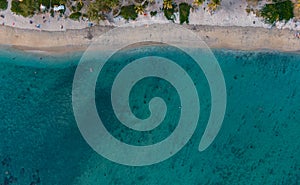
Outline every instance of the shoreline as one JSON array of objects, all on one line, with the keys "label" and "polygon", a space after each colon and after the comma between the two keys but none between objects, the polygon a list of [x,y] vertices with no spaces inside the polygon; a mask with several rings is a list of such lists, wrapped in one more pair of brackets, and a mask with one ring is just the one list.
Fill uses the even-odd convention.
[{"label": "shoreline", "polygon": [[[281,29],[273,28],[269,29],[261,27],[216,26],[202,25],[184,25],[182,26],[194,32],[198,36],[211,48],[216,49],[249,50],[269,50],[285,52],[293,52],[300,53],[300,39],[295,38],[294,33],[296,32],[286,29]],[[79,51],[84,51],[96,38],[114,28],[113,26],[95,26],[90,28],[78,29],[72,29],[64,31],[42,31],[25,29],[5,26],[0,26],[0,45],[8,46],[14,49],[30,52],[42,53],[61,54]],[[172,26],[172,24],[151,24],[149,25],[120,27],[126,31],[130,31],[132,29],[138,29],[142,31],[138,34],[143,34],[143,30],[151,31],[164,30],[168,29],[168,26]],[[166,32],[162,32],[159,34],[169,34]],[[128,35],[129,39],[135,35]]]}]

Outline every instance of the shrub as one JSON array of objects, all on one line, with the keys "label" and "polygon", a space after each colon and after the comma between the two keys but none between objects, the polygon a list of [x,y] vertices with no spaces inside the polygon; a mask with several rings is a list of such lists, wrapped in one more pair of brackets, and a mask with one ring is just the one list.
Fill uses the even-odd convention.
[{"label": "shrub", "polygon": [[[12,0],[11,6],[12,4],[11,11],[19,15],[26,17],[34,15],[34,13],[40,11],[40,4],[42,4],[48,8],[49,10],[50,5],[50,1],[48,0],[24,0],[21,2],[18,0]],[[51,0],[51,6],[56,5],[64,4],[65,1],[66,3],[66,0]],[[61,13],[64,13],[64,11],[61,11]],[[1,1],[3,0],[0,0]]]},{"label": "shrub", "polygon": [[52,9],[51,8],[50,13],[51,17],[54,17],[54,10]]},{"label": "shrub", "polygon": [[276,1],[272,4],[267,4],[262,8],[261,12],[261,16],[264,17],[266,22],[272,24],[273,24],[277,21],[281,21],[283,20],[287,21],[294,17],[293,10],[293,3],[289,0],[281,2],[277,1]]},{"label": "shrub", "polygon": [[76,6],[71,6],[70,9],[72,12],[76,12],[77,10]]},{"label": "shrub", "polygon": [[66,8],[63,4],[64,8],[63,10],[59,10],[60,14],[63,15],[65,13],[66,9]]},{"label": "shrub", "polygon": [[21,14],[18,12],[21,12],[21,8],[19,6],[20,2],[18,1],[12,1],[11,4],[11,11],[17,14]]},{"label": "shrub", "polygon": [[79,12],[74,12],[76,13],[72,13],[69,17],[70,19],[75,20],[79,20],[82,14]]},{"label": "shrub", "polygon": [[189,4],[185,3],[181,3],[179,6],[180,22],[180,24],[183,24],[185,21],[188,25],[189,21],[189,17],[190,11],[191,6]]},{"label": "shrub", "polygon": [[139,16],[138,15],[135,10],[135,6],[133,5],[129,5],[131,6],[125,6],[121,7],[121,11],[120,14],[123,18],[127,20],[131,19],[132,20],[137,20],[135,19]]},{"label": "shrub", "polygon": [[251,13],[251,9],[248,7],[245,9],[248,15]]},{"label": "shrub", "polygon": [[157,11],[151,11],[150,13],[151,17],[156,16],[157,15]]},{"label": "shrub", "polygon": [[[90,20],[99,23],[100,20],[105,20],[107,19],[107,15],[113,13],[113,16],[116,16],[117,13],[119,13],[119,7],[121,2],[118,0],[93,0],[87,7],[87,12],[86,12],[89,19]],[[123,11],[124,18],[128,12],[124,12]],[[124,10],[126,11],[126,8],[124,8]]]},{"label": "shrub", "polygon": [[32,0],[23,0],[23,2],[20,2],[16,0],[13,0],[11,4],[11,11],[19,15],[21,15],[25,17],[28,17],[34,15],[34,12],[39,10],[39,5],[36,1]]},{"label": "shrub", "polygon": [[175,6],[173,3],[172,8],[168,9],[164,9],[164,14],[167,19],[173,21],[174,23],[175,18],[175,14],[174,16],[176,5]]},{"label": "shrub", "polygon": [[6,10],[8,5],[8,1],[6,0],[0,0],[0,9],[2,10]]},{"label": "shrub", "polygon": [[[63,5],[67,4],[67,0],[51,0],[51,6],[53,7],[55,5]],[[46,0],[38,0],[41,1],[48,1]]]},{"label": "shrub", "polygon": [[77,3],[77,11],[81,11],[82,7],[83,9],[84,4],[82,3]]},{"label": "shrub", "polygon": [[[40,4],[42,4],[48,8],[49,10],[50,6],[50,1],[48,0],[24,0],[21,2],[18,0],[12,0],[11,6],[12,4],[11,11],[19,15],[26,17],[34,15],[34,13],[40,11]],[[51,7],[53,7],[53,5],[58,5],[65,4],[66,2],[66,0],[51,0]],[[64,13],[64,11],[61,11],[61,13]],[[0,1],[4,1],[2,0],[0,0]]]}]

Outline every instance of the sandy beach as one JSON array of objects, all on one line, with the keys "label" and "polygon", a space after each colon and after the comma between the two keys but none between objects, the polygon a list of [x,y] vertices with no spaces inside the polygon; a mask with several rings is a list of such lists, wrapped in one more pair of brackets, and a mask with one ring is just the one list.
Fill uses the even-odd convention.
[{"label": "sandy beach", "polygon": [[[142,34],[145,30],[163,35],[169,32],[160,32],[160,30],[166,30],[172,23],[164,17],[163,13],[159,13],[153,17],[149,15],[139,15],[135,21],[126,21],[121,16],[117,17],[111,22],[104,21],[93,27],[88,27],[88,21],[75,21],[68,19],[59,19],[58,14],[53,18],[48,14],[37,14],[30,18],[25,18],[10,11],[10,6],[7,10],[0,13],[5,14],[5,19],[0,19],[0,23],[6,23],[0,26],[0,45],[7,45],[16,48],[29,51],[44,51],[56,53],[61,53],[81,50],[85,50],[94,40],[104,33],[116,27],[122,27],[123,31],[134,29],[136,34]],[[253,13],[248,14],[245,10],[247,6],[246,0],[237,1],[229,0],[223,0],[220,9],[213,15],[208,14],[204,7],[191,11],[190,18],[190,25],[182,25],[191,30],[204,40],[210,48],[223,48],[243,50],[257,50],[264,49],[293,52],[300,52],[300,39],[295,37],[295,33],[300,31],[300,22],[296,22],[292,20],[284,24],[279,22],[273,27],[265,23],[263,19],[254,15]],[[157,1],[158,6],[162,6],[162,1]],[[36,28],[34,24],[40,24],[41,28]],[[128,34],[128,38],[136,36]],[[174,23],[179,23],[177,18]],[[28,23],[33,20],[33,24]],[[61,29],[60,25],[63,25],[63,29]]]},{"label": "sandy beach", "polygon": [[[300,51],[300,39],[295,38],[294,31],[286,29],[280,29],[274,28],[270,29],[259,27],[215,26],[193,25],[185,25],[185,27],[191,30],[205,41],[210,48],[222,48],[242,50],[259,50],[263,49],[274,50],[289,52],[296,52]],[[59,31],[44,31],[15,28],[7,26],[0,26],[0,44],[11,46],[15,48],[30,51],[44,51],[56,53],[68,52],[81,50],[85,50],[88,46],[91,43],[102,34],[114,28],[113,26],[96,26],[91,28],[67,30],[63,32]],[[129,31],[133,29],[136,31],[141,30],[137,33],[142,35],[146,28],[150,32],[152,31],[158,34],[169,34],[165,31],[159,32],[156,30],[166,30],[171,24],[152,24],[145,26],[129,27],[129,26],[120,28],[125,31]],[[128,35],[129,39],[136,35]]]}]

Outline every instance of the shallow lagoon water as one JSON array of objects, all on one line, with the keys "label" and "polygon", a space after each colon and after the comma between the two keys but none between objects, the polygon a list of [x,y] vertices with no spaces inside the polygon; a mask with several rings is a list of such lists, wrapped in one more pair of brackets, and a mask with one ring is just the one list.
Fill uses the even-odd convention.
[{"label": "shallow lagoon water", "polygon": [[[221,130],[212,145],[203,152],[199,152],[197,148],[209,116],[210,98],[207,84],[201,72],[192,72],[188,74],[200,80],[196,83],[201,102],[201,114],[197,129],[190,141],[184,148],[168,160],[154,165],[142,167],[132,167],[116,164],[95,153],[84,140],[77,127],[73,113],[72,104],[72,82],[74,74],[82,53],[68,54],[61,56],[52,56],[25,53],[6,48],[0,50],[0,134],[1,138],[0,147],[0,184],[21,184],[66,185],[145,184],[189,184],[194,185],[205,184],[300,184],[300,84],[300,54],[282,53],[270,51],[249,51],[213,50],[223,71],[227,89],[227,108],[225,118]],[[155,131],[144,136],[139,133],[130,133],[131,138],[127,136],[129,131],[115,123],[106,122],[106,126],[115,137],[136,145],[141,145],[159,141],[171,133],[178,118],[178,110],[171,107],[178,107],[179,103],[178,96],[168,83],[159,79],[146,79],[141,83],[137,84],[133,90],[130,99],[132,107],[141,107],[134,110],[135,114],[142,118],[148,116],[147,103],[152,97],[158,95],[166,99],[167,104],[171,111],[163,124]],[[109,72],[118,69],[111,65],[107,72],[107,78],[112,78]],[[104,110],[106,102],[98,107]],[[168,87],[169,91],[165,91],[164,87]],[[186,69],[192,68],[186,64]],[[112,112],[107,108],[106,113]],[[97,94],[101,96],[101,89]],[[163,87],[157,89],[156,85]]]}]

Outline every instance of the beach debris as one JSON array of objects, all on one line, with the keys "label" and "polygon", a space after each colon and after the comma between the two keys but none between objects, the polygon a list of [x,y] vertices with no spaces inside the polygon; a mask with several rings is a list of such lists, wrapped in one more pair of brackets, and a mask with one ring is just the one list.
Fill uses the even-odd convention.
[{"label": "beach debris", "polygon": [[296,32],[295,35],[296,38],[300,39],[300,32]]}]

